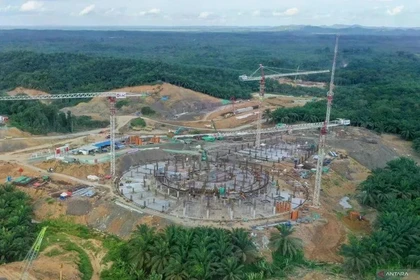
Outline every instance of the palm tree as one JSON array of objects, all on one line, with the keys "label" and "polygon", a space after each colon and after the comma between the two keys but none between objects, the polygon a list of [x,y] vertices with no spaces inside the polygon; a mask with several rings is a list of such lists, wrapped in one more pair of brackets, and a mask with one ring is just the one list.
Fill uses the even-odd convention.
[{"label": "palm tree", "polygon": [[257,252],[255,245],[252,242],[249,237],[249,234],[243,229],[234,229],[232,232],[232,239],[236,256],[244,263],[248,263],[254,260],[256,256]]},{"label": "palm tree", "polygon": [[294,231],[295,230],[283,224],[275,226],[278,231],[271,236],[271,245],[275,251],[286,257],[292,258],[296,256],[301,252],[303,248],[303,244],[301,239],[297,238],[291,236]]},{"label": "palm tree", "polygon": [[149,266],[150,266],[152,272],[159,273],[163,273],[165,267],[168,265],[170,257],[170,251],[169,242],[165,241],[163,238],[159,238],[154,244],[153,249],[153,255],[150,260]]},{"label": "palm tree", "polygon": [[149,265],[151,258],[151,251],[152,251],[155,238],[154,228],[150,228],[145,225],[139,225],[133,235],[133,236],[127,244],[129,249],[128,252],[128,260],[134,270],[146,269]]},{"label": "palm tree", "polygon": [[236,259],[232,257],[228,257],[228,258],[223,259],[223,261],[218,265],[217,274],[220,275],[221,279],[226,280],[239,280],[243,279],[243,270],[244,266],[243,265],[238,263]]},{"label": "palm tree", "polygon": [[269,263],[264,259],[260,261],[256,264],[256,266],[260,271],[261,274],[266,278],[267,278],[273,275],[274,273],[273,269],[273,265]]},{"label": "palm tree", "polygon": [[246,280],[263,280],[268,278],[265,278],[263,272],[259,272],[261,273],[247,273],[246,276]]},{"label": "palm tree", "polygon": [[366,271],[371,265],[370,261],[371,263],[370,257],[364,246],[363,247],[361,243],[356,237],[352,236],[349,240],[349,244],[344,244],[341,248],[340,254],[345,258],[344,264],[344,268],[349,272],[353,274],[363,275]]},{"label": "palm tree", "polygon": [[183,280],[190,279],[190,278],[187,271],[188,271],[188,265],[187,263],[182,261],[179,257],[174,257],[176,258],[172,258],[168,265],[165,269],[165,279],[170,280]]},{"label": "palm tree", "polygon": [[163,275],[154,273],[150,275],[149,276],[147,279],[148,280],[163,280]]}]

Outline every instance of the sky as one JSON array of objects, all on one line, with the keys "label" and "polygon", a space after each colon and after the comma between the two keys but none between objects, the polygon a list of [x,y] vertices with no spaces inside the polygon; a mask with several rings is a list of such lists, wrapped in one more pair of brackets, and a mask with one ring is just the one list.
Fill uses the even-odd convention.
[{"label": "sky", "polygon": [[420,0],[296,0],[290,1],[278,0],[125,0],[14,0],[0,0],[0,26],[270,26],[293,25],[332,25],[336,24],[353,25],[399,27],[420,27]]}]

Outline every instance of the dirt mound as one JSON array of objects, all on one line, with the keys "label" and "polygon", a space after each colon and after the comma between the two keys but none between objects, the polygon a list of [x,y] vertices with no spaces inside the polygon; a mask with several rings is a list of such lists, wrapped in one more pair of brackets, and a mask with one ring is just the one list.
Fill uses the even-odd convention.
[{"label": "dirt mound", "polygon": [[46,170],[50,168],[54,168],[54,172],[65,174],[78,178],[82,179],[86,179],[88,175],[94,175],[100,177],[109,174],[109,163],[97,164],[93,165],[85,164],[67,164],[60,161],[51,160],[43,162],[35,164],[36,167]]},{"label": "dirt mound", "polygon": [[312,224],[302,224],[296,228],[296,236],[302,239],[304,243],[304,251],[306,257],[312,260],[327,262],[342,262],[342,257],[337,254],[339,248],[346,238],[346,233],[343,226],[334,215],[328,214],[324,214],[325,221],[320,220]]},{"label": "dirt mound", "polygon": [[68,200],[67,205],[67,209],[66,214],[69,215],[80,216],[88,214],[91,210],[92,206],[91,202],[87,199],[79,198],[72,198]]},{"label": "dirt mound", "polygon": [[[117,111],[122,114],[132,114],[139,111],[143,106],[151,106],[156,112],[164,117],[170,115],[185,112],[196,112],[200,115],[202,109],[210,108],[219,106],[221,103],[219,99],[198,92],[165,83],[160,85],[127,87],[111,90],[120,92],[139,93],[147,92],[151,95],[147,97],[128,97],[127,100],[129,102]],[[62,111],[70,111],[75,115],[83,115],[90,116],[94,119],[99,119],[108,120],[109,113],[109,105],[107,99],[102,97],[97,97],[86,103],[81,103],[73,107],[63,108]]]},{"label": "dirt mound", "polygon": [[41,91],[33,89],[30,89],[22,87],[18,87],[13,90],[6,93],[11,96],[15,96],[19,94],[26,94],[33,97],[36,96],[44,95],[48,95],[50,94],[42,91]]},{"label": "dirt mound", "polygon": [[[72,252],[68,252],[64,254],[57,256],[49,257],[48,254],[53,248],[47,248],[33,263],[29,275],[28,280],[35,280],[39,279],[48,280],[54,280],[59,279],[60,269],[60,264],[63,264],[62,272],[63,274],[63,279],[68,279],[77,280],[81,279],[79,271],[75,260],[78,258],[76,253]],[[16,262],[0,266],[0,277],[5,277],[10,280],[17,279],[21,279],[21,273],[23,262]]]},{"label": "dirt mound", "polygon": [[21,138],[26,137],[30,137],[31,135],[30,133],[21,131],[17,128],[13,127],[10,127],[6,129],[0,131],[0,138],[5,137]]},{"label": "dirt mound", "polygon": [[352,220],[348,217],[350,216],[346,216],[344,217],[343,217],[342,221],[352,232],[363,233],[370,233],[372,230],[370,223],[366,220],[360,220],[362,221],[356,220]]}]

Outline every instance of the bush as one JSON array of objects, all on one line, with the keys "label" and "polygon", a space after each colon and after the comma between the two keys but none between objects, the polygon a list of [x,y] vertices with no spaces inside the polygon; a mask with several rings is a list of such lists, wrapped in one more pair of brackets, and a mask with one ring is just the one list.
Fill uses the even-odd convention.
[{"label": "bush", "polygon": [[145,127],[146,125],[146,121],[145,123],[144,119],[140,118],[135,118],[137,119],[133,119],[131,122],[131,126],[136,127]]},{"label": "bush", "polygon": [[141,113],[144,115],[152,115],[156,113],[153,109],[147,106],[142,108],[141,109]]},{"label": "bush", "polygon": [[130,102],[128,99],[122,99],[124,100],[120,100],[116,102],[116,105],[117,109],[120,109],[124,106],[128,106]]}]

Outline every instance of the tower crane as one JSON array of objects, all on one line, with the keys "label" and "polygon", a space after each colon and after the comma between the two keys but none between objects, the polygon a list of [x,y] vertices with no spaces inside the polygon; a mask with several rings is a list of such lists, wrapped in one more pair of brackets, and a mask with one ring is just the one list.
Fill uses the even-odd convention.
[{"label": "tower crane", "polygon": [[322,170],[325,154],[326,136],[328,132],[328,128],[330,123],[330,118],[332,102],[334,94],[333,89],[334,91],[334,82],[336,66],[336,62],[338,50],[338,44],[339,36],[336,36],[336,39],[334,51],[334,56],[331,74],[331,78],[330,82],[329,89],[327,96],[327,104],[326,117],[323,125],[320,131],[319,144],[318,153],[318,157],[316,169],[315,188],[314,187],[313,206],[318,208],[320,205],[319,198],[320,200],[320,195],[322,175],[323,170]]},{"label": "tower crane", "polygon": [[[314,74],[329,73],[329,70],[309,71],[298,71],[294,73],[277,73],[272,68],[264,66],[260,64],[259,68],[255,71],[249,76],[245,75],[242,75],[238,78],[242,81],[260,81],[259,102],[259,108],[257,124],[257,128],[256,141],[255,143],[256,147],[260,147],[261,137],[261,132],[263,105],[263,101],[265,93],[265,80],[271,78],[277,78],[289,76],[307,75]],[[264,70],[269,70],[276,73],[267,75],[266,75],[265,74]],[[254,76],[259,70],[262,76]]]},{"label": "tower crane", "polygon": [[23,101],[32,100],[48,100],[71,99],[80,99],[96,97],[103,97],[109,99],[110,109],[110,157],[111,155],[110,174],[114,180],[115,179],[116,171],[115,143],[116,117],[116,109],[115,104],[117,99],[123,99],[127,97],[141,97],[149,94],[148,92],[144,92],[137,94],[129,94],[125,92],[92,92],[90,93],[77,93],[57,94],[53,94],[34,96],[23,95],[9,96],[0,96],[0,102],[5,101],[15,101],[19,100]]}]

